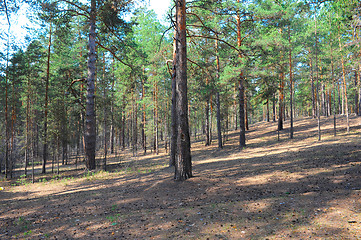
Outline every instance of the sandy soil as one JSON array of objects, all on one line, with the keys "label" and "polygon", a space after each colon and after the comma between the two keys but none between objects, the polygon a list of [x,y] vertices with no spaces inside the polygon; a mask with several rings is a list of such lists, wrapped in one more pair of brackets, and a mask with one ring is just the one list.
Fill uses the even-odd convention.
[{"label": "sandy soil", "polygon": [[5,188],[0,193],[0,239],[263,239],[361,239],[361,117],[351,116],[351,133],[345,133],[345,118],[338,119],[338,135],[334,138],[332,130],[332,118],[322,118],[322,140],[317,142],[317,121],[310,118],[298,119],[295,123],[295,139],[288,139],[288,120],[285,124],[286,129],[280,133],[280,140],[277,139],[276,124],[263,122],[253,125],[247,133],[247,147],[239,150],[237,132],[231,132],[223,150],[218,150],[214,140],[212,146],[205,147],[201,140],[193,141],[192,150],[194,177],[184,182],[173,182],[173,169],[167,167],[168,157],[164,152],[135,157],[129,152],[124,152],[118,157],[113,156],[111,160],[113,171],[89,173],[69,167],[61,169],[61,175],[38,175],[35,184],[30,184],[25,180],[1,181],[0,185]]}]

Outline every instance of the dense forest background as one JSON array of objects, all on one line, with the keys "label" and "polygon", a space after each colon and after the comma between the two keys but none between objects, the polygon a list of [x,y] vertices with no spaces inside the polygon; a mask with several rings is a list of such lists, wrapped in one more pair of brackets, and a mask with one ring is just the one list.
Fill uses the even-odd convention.
[{"label": "dense forest background", "polygon": [[231,0],[217,1],[199,0],[190,2],[176,1],[174,7],[169,10],[168,23],[161,23],[153,11],[138,7],[137,3],[132,1],[85,1],[71,0],[45,1],[1,1],[0,12],[11,29],[10,16],[16,14],[20,4],[28,3],[33,13],[33,20],[41,26],[31,31],[32,37],[24,48],[17,46],[6,31],[1,32],[1,40],[6,43],[0,54],[0,106],[0,167],[6,178],[11,178],[16,167],[23,167],[25,176],[34,173],[36,165],[42,165],[42,173],[59,170],[59,164],[67,165],[70,158],[90,170],[97,168],[107,169],[107,156],[129,148],[134,154],[158,154],[161,148],[170,153],[170,165],[176,165],[175,179],[182,180],[192,176],[191,167],[190,139],[202,139],[206,145],[215,144],[221,149],[230,130],[239,130],[239,145],[241,150],[247,146],[247,134],[250,124],[262,121],[278,121],[278,131],[285,129],[284,120],[290,120],[290,139],[294,136],[293,119],[311,115],[318,123],[318,140],[322,135],[320,116],[331,116],[335,118],[334,135],[337,131],[336,116],[353,114],[361,116],[361,73],[360,50],[361,6],[357,0],[324,1],[247,1]]}]

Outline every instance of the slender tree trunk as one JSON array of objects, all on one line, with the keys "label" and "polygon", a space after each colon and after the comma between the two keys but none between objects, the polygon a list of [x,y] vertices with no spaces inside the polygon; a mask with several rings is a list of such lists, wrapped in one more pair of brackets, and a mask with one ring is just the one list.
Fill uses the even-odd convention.
[{"label": "slender tree trunk", "polygon": [[[249,128],[249,110],[251,107],[250,108],[247,96],[246,85],[245,87],[246,78],[244,78],[244,104],[245,120],[245,128],[248,132]],[[252,122],[252,117],[251,120]]]},{"label": "slender tree trunk", "polygon": [[30,79],[28,79],[28,90],[26,102],[26,124],[25,143],[25,159],[24,174],[26,178],[27,176],[27,169],[29,161],[29,146],[30,146],[29,142],[29,138],[30,130],[29,132],[30,118],[30,95]]},{"label": "slender tree trunk", "polygon": [[147,150],[146,143],[146,136],[145,132],[146,122],[146,115],[145,98],[145,79],[143,76],[142,81],[142,103],[143,101],[142,108],[142,121],[141,128],[142,146],[144,153],[145,155]]},{"label": "slender tree trunk", "polygon": [[57,141],[56,139],[57,143],[56,152],[57,166],[57,175],[59,175],[60,170],[60,166],[58,165],[60,165],[59,161],[60,163],[59,156],[60,149],[59,144],[59,136],[57,136]]},{"label": "slender tree trunk", "polygon": [[273,122],[276,122],[276,97],[274,92],[272,102],[273,116]]},{"label": "slender tree trunk", "polygon": [[235,131],[239,130],[238,129],[238,115],[237,111],[238,113],[237,108],[237,83],[235,83],[234,88],[234,104],[233,102],[234,108],[234,121]]},{"label": "slender tree trunk", "polygon": [[354,103],[355,103],[354,112],[356,115],[357,116],[359,112],[358,105],[358,85],[357,81],[358,77],[358,73],[356,69],[355,72],[355,80],[354,78],[355,82],[355,88]]},{"label": "slender tree trunk", "polygon": [[54,172],[54,166],[55,162],[56,158],[55,160],[56,156],[56,149],[55,144],[54,142],[53,151],[52,150],[53,154],[52,158],[51,171],[52,175]]},{"label": "slender tree trunk", "polygon": [[270,112],[269,109],[270,111],[269,106],[269,99],[267,99],[267,113],[266,114],[267,122],[270,122]]},{"label": "slender tree trunk", "polygon": [[103,102],[104,100],[103,113],[104,117],[103,124],[104,145],[104,151],[103,166],[103,170],[106,171],[107,169],[107,159],[108,147],[107,140],[108,142],[107,135],[107,114],[107,105],[106,101],[107,93],[107,86],[105,74],[106,70],[105,69],[105,55],[103,52],[103,67],[102,71],[103,89]]},{"label": "slender tree trunk", "polygon": [[316,109],[315,92],[314,76],[313,71],[313,65],[311,53],[311,50],[309,50],[310,59],[309,60],[310,71],[311,85],[312,102],[312,114],[313,118],[316,118],[317,112],[316,114]]},{"label": "slender tree trunk", "polygon": [[338,98],[338,113],[341,114],[342,114],[342,104],[341,97],[341,93],[340,84],[341,86],[340,82],[337,82],[337,86]]},{"label": "slender tree trunk", "polygon": [[349,133],[350,126],[349,121],[348,103],[347,93],[346,76],[345,78],[346,73],[345,72],[344,61],[343,56],[341,56],[341,60],[343,76],[343,88],[344,92],[345,106],[345,111],[347,123],[347,133]]},{"label": "slender tree trunk", "polygon": [[218,91],[217,90],[216,96],[217,112],[217,127],[218,143],[218,148],[223,148],[222,139],[221,125],[221,121],[220,104],[220,95]]},{"label": "slender tree trunk", "polygon": [[207,97],[205,108],[205,146],[209,146],[210,144],[210,128],[209,124],[210,126],[209,119],[209,98]]},{"label": "slender tree trunk", "polygon": [[240,75],[239,82],[239,109],[240,127],[240,147],[244,147],[246,146],[245,127],[245,119],[244,100],[244,85],[243,80],[244,82],[243,75]]},{"label": "slender tree trunk", "polygon": [[321,138],[321,134],[320,117],[320,111],[319,94],[319,87],[318,70],[318,44],[317,29],[317,25],[316,16],[315,19],[315,58],[316,64],[315,62],[316,76],[316,97],[316,108],[318,123],[318,139],[320,142]]},{"label": "slender tree trunk", "polygon": [[289,67],[290,89],[290,139],[293,139],[294,130],[293,127],[293,88],[292,63],[292,54],[291,39],[290,26],[288,26],[289,42],[290,47],[289,52]]},{"label": "slender tree trunk", "polygon": [[[176,83],[176,78],[177,70],[176,72],[177,64],[177,45],[176,40],[178,35],[177,34],[177,26],[174,31],[173,50],[173,59],[172,80],[172,92],[171,119],[171,132],[170,153],[170,157],[169,166],[175,166],[176,159],[177,139],[178,132],[177,125],[177,111],[176,104],[177,100]],[[178,11],[178,9],[176,6],[176,11]],[[177,17],[177,12],[176,14],[176,19]]]},{"label": "slender tree trunk", "polygon": [[86,167],[88,170],[92,170],[96,168],[95,156],[96,140],[96,133],[95,110],[95,95],[96,65],[96,45],[95,41],[96,35],[96,0],[91,0],[90,17],[89,21],[90,25],[89,32],[89,41],[88,45],[89,49],[88,62],[88,72],[86,102],[86,115],[85,136],[84,134],[85,142],[85,147]]},{"label": "slender tree trunk", "polygon": [[[6,67],[5,84],[5,129],[6,133],[5,140],[5,178],[7,179],[9,176],[9,141],[10,137],[8,117],[8,102],[9,74],[9,54],[10,40],[9,42],[10,36],[10,32],[9,32],[8,32],[7,51]],[[10,31],[10,25],[9,27],[9,31]]]},{"label": "slender tree trunk", "polygon": [[279,97],[279,109],[278,126],[278,131],[284,130],[283,129],[283,124],[284,106],[284,74],[282,71],[280,74]]},{"label": "slender tree trunk", "polygon": [[45,98],[44,105],[45,103],[44,110],[44,137],[43,154],[42,173],[45,173],[46,171],[46,166],[47,158],[48,152],[47,154],[48,148],[47,129],[47,125],[48,105],[48,90],[49,86],[50,70],[50,57],[52,30],[52,26],[50,22],[49,37],[48,48],[47,67],[47,71],[45,87]]},{"label": "slender tree trunk", "polygon": [[114,111],[114,87],[115,83],[114,68],[114,59],[113,57],[112,72],[112,78],[111,95],[111,107],[110,111],[111,117],[110,136],[110,144],[111,154],[114,154],[114,146],[115,136]]},{"label": "slender tree trunk", "polygon": [[[221,120],[222,122],[221,116],[221,112],[220,105],[221,107],[220,100],[220,95],[219,90],[217,90],[216,95],[217,114],[217,125],[218,143],[218,148],[223,148],[221,126]],[[220,75],[220,65],[218,51],[218,41],[217,39],[215,43],[216,55],[216,70],[217,68],[216,75],[217,81],[219,81]],[[218,34],[217,37],[218,39]]]},{"label": "slender tree trunk", "polygon": [[336,136],[336,90],[334,72],[334,68],[333,53],[332,42],[331,44],[331,73],[333,88],[333,111],[334,119],[333,117],[334,132],[334,136]]},{"label": "slender tree trunk", "polygon": [[154,94],[155,106],[154,112],[155,118],[154,117],[155,125],[155,130],[154,134],[155,140],[155,149],[154,149],[156,154],[158,155],[159,153],[159,124],[158,107],[158,85],[155,81],[155,90]]},{"label": "slender tree trunk", "polygon": [[358,112],[358,116],[361,116],[361,79],[360,64],[358,67],[358,107],[359,111]]},{"label": "slender tree trunk", "polygon": [[[106,171],[107,169],[107,147],[108,149],[107,140],[107,111],[105,105],[104,106],[104,111],[103,109],[104,119],[103,126],[104,130],[103,128],[104,134],[104,151],[103,166],[103,170]],[[106,92],[105,94],[106,91],[104,90],[104,99],[106,95],[105,96]]]},{"label": "slender tree trunk", "polygon": [[[245,86],[243,72],[241,72],[238,80],[239,94],[239,103],[240,133],[240,139],[239,143],[241,148],[246,146],[246,139],[245,132],[246,126],[245,105]],[[237,46],[240,48],[242,44],[241,31],[241,21],[240,16],[238,11],[236,16],[237,22]],[[240,52],[238,58],[239,56],[240,62],[242,58],[242,56]],[[237,0],[238,4],[241,0]]]},{"label": "slender tree trunk", "polygon": [[188,118],[188,109],[187,86],[187,54],[186,31],[186,0],[176,0],[176,11],[177,19],[176,23],[177,27],[176,50],[176,87],[177,99],[176,103],[177,115],[177,127],[178,131],[177,138],[177,145],[175,169],[175,180],[182,181],[192,177],[192,167],[190,145],[190,140]]}]

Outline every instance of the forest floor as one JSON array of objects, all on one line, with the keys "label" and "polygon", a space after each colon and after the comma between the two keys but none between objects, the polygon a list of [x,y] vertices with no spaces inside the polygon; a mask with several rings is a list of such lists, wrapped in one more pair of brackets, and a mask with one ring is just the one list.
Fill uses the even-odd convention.
[{"label": "forest floor", "polygon": [[289,140],[289,121],[285,121],[285,129],[277,140],[276,123],[263,122],[252,125],[247,133],[247,147],[243,149],[238,148],[238,135],[236,131],[230,133],[223,149],[219,151],[215,140],[210,147],[204,147],[204,141],[193,141],[192,146],[192,156],[194,177],[184,182],[173,181],[173,169],[168,167],[168,157],[163,151],[158,155],[150,154],[133,157],[131,152],[124,152],[118,157],[110,160],[112,171],[87,173],[74,168],[60,168],[60,175],[36,175],[36,184],[30,184],[24,179],[0,182],[4,190],[0,191],[0,239],[217,239],[361,239],[361,117],[352,116],[350,133],[346,134],[344,117],[338,120],[337,137],[333,136],[333,117],[321,118],[322,130],[322,141],[317,141],[317,120],[305,118],[295,120],[295,139]]}]

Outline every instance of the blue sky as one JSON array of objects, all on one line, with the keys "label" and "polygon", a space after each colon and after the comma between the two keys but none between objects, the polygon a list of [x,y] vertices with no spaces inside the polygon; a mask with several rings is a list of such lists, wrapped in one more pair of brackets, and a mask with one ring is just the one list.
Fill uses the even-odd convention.
[{"label": "blue sky", "polygon": [[[31,27],[33,26],[30,21],[26,17],[26,9],[24,5],[20,10],[16,16],[12,16],[11,20],[11,34],[12,38],[11,42],[15,43],[16,45],[21,46],[24,42],[24,38],[29,34],[26,29],[27,27]],[[162,20],[171,3],[174,0],[145,0],[145,5],[154,10],[158,16],[158,20]],[[2,18],[0,18],[0,31],[7,32],[8,28],[8,24],[5,16]],[[5,39],[0,40],[0,44],[3,45]]]}]

